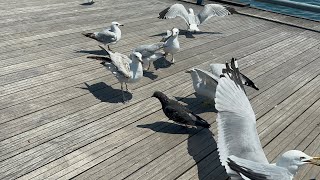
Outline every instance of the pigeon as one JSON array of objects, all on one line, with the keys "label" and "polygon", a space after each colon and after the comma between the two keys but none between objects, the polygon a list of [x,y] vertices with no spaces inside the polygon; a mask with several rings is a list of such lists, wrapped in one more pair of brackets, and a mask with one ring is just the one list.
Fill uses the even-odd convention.
[{"label": "pigeon", "polygon": [[143,45],[136,47],[138,48],[133,49],[133,52],[138,52],[142,54],[142,57],[144,70],[149,70],[150,68],[150,64],[154,61],[165,56],[164,55],[162,52],[158,52],[162,49],[163,49],[164,42],[160,42],[158,43],[157,43],[149,45]]},{"label": "pigeon", "polygon": [[157,98],[161,103],[164,114],[171,120],[172,120],[177,123],[186,125],[187,126],[189,125],[194,126],[198,126],[206,128],[210,128],[210,124],[187,108],[182,105],[176,101],[170,99],[163,93],[159,91],[155,91],[153,95],[151,96]]},{"label": "pigeon", "polygon": [[191,32],[195,32],[200,31],[198,27],[199,25],[203,23],[207,20],[214,16],[222,17],[231,14],[231,12],[235,12],[235,10],[230,8],[227,8],[221,5],[217,4],[209,4],[205,5],[201,12],[199,14],[195,15],[193,9],[189,7],[189,13],[182,4],[175,4],[165,9],[159,13],[159,19],[170,19],[174,18],[178,16],[185,20],[186,23],[188,27],[188,31]]},{"label": "pigeon", "polygon": [[[193,86],[196,93],[202,96],[206,97],[209,102],[213,101],[215,97],[216,89],[219,80],[222,73],[223,69],[227,69],[225,64],[210,64],[211,69],[212,73],[209,72],[198,68],[192,68],[188,70],[185,71],[186,73],[190,73],[192,78]],[[256,90],[259,90],[257,86],[247,77],[241,73],[240,72],[240,76],[242,84],[253,88]],[[236,61],[236,58],[232,60]]]},{"label": "pigeon", "polygon": [[107,57],[97,56],[88,56],[88,58],[100,60],[103,62],[101,64],[105,66],[107,69],[111,71],[114,76],[118,79],[121,85],[121,88],[123,100],[124,104],[127,101],[124,95],[123,88],[123,82],[126,86],[126,90],[129,91],[127,85],[127,83],[134,83],[139,81],[143,76],[142,59],[142,55],[138,52],[133,52],[130,56],[130,57],[127,56],[117,52],[113,53],[114,52],[105,49],[101,46],[98,46],[107,53]]},{"label": "pigeon", "polygon": [[174,58],[174,54],[178,52],[180,49],[179,40],[178,42],[179,29],[175,28],[173,28],[168,36],[167,38],[166,36],[166,40],[163,46],[163,49],[165,53],[165,57],[169,54],[173,55],[172,56],[171,64],[175,62]]},{"label": "pigeon", "polygon": [[220,160],[231,179],[244,179],[249,180],[253,179],[274,180],[292,180],[300,167],[307,164],[320,165],[319,161],[320,157],[312,157],[298,150],[290,150],[281,155],[275,164],[270,164],[268,161],[261,145],[256,127],[256,120],[254,112],[246,95],[243,88],[243,84],[241,80],[237,62],[233,59],[231,60],[231,68],[227,62],[224,72],[218,82],[216,90],[215,107],[218,111],[217,119],[216,119],[218,127],[218,142],[217,142]]},{"label": "pigeon", "polygon": [[91,38],[105,45],[108,45],[108,48],[111,52],[109,45],[116,44],[121,38],[121,31],[119,27],[120,26],[125,26],[117,22],[113,22],[112,21],[111,26],[100,32],[87,33],[83,33],[84,36]]}]

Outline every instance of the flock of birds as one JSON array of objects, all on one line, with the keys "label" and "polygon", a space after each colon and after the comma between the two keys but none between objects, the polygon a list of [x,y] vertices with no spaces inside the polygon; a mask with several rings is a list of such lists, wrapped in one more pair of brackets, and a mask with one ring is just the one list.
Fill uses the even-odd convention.
[{"label": "flock of birds", "polygon": [[[277,162],[274,165],[269,163],[263,151],[256,128],[256,120],[254,112],[246,95],[244,85],[259,90],[253,81],[239,71],[237,60],[232,58],[230,63],[222,64],[210,64],[211,73],[207,71],[197,68],[191,68],[185,72],[191,74],[194,89],[197,94],[206,97],[208,103],[214,102],[214,105],[218,112],[217,118],[218,132],[218,149],[221,162],[229,176],[233,179],[276,180],[291,180],[297,172],[299,167],[306,164],[311,164],[320,166],[320,157],[312,157],[298,150],[290,150],[281,155]],[[150,70],[150,64],[154,61],[160,58],[166,58],[170,53],[171,57],[171,63],[175,62],[174,55],[179,51],[180,47],[178,39],[179,29],[175,28],[167,31],[167,35],[159,42],[148,45],[142,45],[133,49],[129,56],[111,50],[110,45],[116,44],[121,38],[120,22],[112,22],[111,26],[100,32],[87,33],[83,33],[84,36],[91,38],[107,46],[107,49],[102,46],[98,46],[106,53],[106,56],[89,56],[88,58],[100,60],[102,65],[106,67],[119,81],[121,85],[123,103],[127,102],[123,89],[124,83],[128,92],[127,83],[137,83],[143,76],[143,70]],[[205,5],[202,11],[196,15],[191,7],[188,12],[182,4],[174,4],[159,13],[159,19],[168,19],[178,17],[184,19],[188,27],[188,32],[195,33],[200,31],[198,26],[213,16],[221,17],[231,14],[234,10],[218,4],[209,4]],[[171,120],[175,122],[187,126],[197,126],[205,128],[210,128],[210,124],[206,121],[178,102],[169,98],[163,93],[156,90],[152,96],[156,98],[160,101],[164,114]],[[93,0],[87,3],[94,4]]]}]

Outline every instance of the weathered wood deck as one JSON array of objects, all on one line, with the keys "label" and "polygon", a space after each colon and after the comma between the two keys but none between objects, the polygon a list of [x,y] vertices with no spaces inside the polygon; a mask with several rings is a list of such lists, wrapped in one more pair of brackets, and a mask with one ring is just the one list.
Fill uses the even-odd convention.
[{"label": "weathered wood deck", "polygon": [[[180,34],[179,38],[182,49],[176,56],[176,64],[166,68],[156,64],[159,69],[149,73],[138,83],[128,86],[134,91],[130,103],[122,105],[120,86],[116,79],[97,62],[86,58],[88,54],[101,54],[98,43],[82,36],[80,32],[99,30],[115,20],[124,24],[122,40],[113,49],[126,54],[137,45],[157,42],[165,31],[175,26],[184,29],[184,24],[180,19],[170,20],[157,20],[158,11],[177,1],[169,0],[97,0],[93,6],[80,6],[81,1],[49,0],[13,0],[0,2],[0,97],[0,179],[70,179],[168,179],[226,179],[226,175],[218,159],[215,138],[217,133],[215,120],[216,113],[202,105],[202,101],[194,96],[190,76],[183,71],[195,66],[207,69],[210,63],[222,63],[233,57],[239,58],[241,71],[251,77],[259,87],[260,91],[247,89],[251,103],[257,116],[258,130],[262,144],[269,160],[273,162],[283,152],[290,149],[300,149],[311,155],[320,154],[320,40],[320,23],[247,8],[237,8],[239,12],[250,15],[237,14],[223,18],[211,19],[199,28],[205,33],[196,34],[192,39]],[[168,121],[160,109],[160,103],[155,99],[150,97],[155,90],[160,90],[172,97],[176,97],[212,124],[211,129],[191,129],[187,135],[183,128]],[[296,179],[320,178],[319,167],[305,166],[300,172]],[[184,3],[198,10],[202,7]],[[258,17],[266,17],[274,21],[265,20]]]}]

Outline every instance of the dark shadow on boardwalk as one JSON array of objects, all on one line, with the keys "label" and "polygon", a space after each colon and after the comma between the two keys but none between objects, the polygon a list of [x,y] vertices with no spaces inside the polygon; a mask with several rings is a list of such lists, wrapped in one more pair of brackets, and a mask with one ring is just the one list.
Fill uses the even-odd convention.
[{"label": "dark shadow on boardwalk", "polygon": [[158,75],[155,75],[154,72],[150,71],[144,71],[143,74],[143,76],[148,78],[152,80],[156,80],[154,79],[158,78]]},{"label": "dark shadow on boardwalk", "polygon": [[189,106],[196,101],[202,102],[202,103],[198,105],[202,107],[198,109],[197,110],[198,115],[200,113],[209,112],[213,112],[217,113],[218,112],[215,108],[215,104],[214,101],[210,102],[209,105],[206,101],[206,98],[202,96],[198,95],[195,92],[195,96],[197,97],[174,97],[175,99],[183,102],[187,104],[187,106]]},{"label": "dark shadow on boardwalk", "polygon": [[90,54],[95,55],[106,55],[105,51],[101,50],[81,50],[77,51],[74,52],[78,53]]},{"label": "dark shadow on boardwalk", "polygon": [[[182,125],[177,124],[168,122],[158,121],[159,122],[150,123],[152,124],[147,124],[137,125],[137,127],[142,128],[147,128],[152,130],[156,132],[172,134],[188,134],[193,133],[196,128],[188,128]],[[164,128],[158,128],[160,127],[166,127]]]},{"label": "dark shadow on boardwalk", "polygon": [[[112,87],[108,85],[103,82],[101,82],[94,84],[90,85],[86,83],[83,83],[87,86],[85,87],[81,87],[79,88],[87,90],[91,93],[98,99],[102,102],[117,103],[121,103],[123,102],[121,89],[115,89]],[[127,100],[131,100],[132,98],[132,94],[126,91],[124,92]]]},{"label": "dark shadow on boardwalk", "polygon": [[[223,34],[219,32],[213,32],[201,31],[194,33],[192,33],[188,31],[183,29],[179,29],[179,35],[183,35],[187,38],[196,38],[197,35],[206,34]],[[167,33],[165,32],[161,33],[160,33],[149,36],[152,37],[156,37],[154,36],[163,37],[167,35]],[[159,41],[161,40],[160,38]]]},{"label": "dark shadow on boardwalk", "polygon": [[[167,59],[163,57],[164,58],[160,58],[153,62],[154,67],[156,70],[161,69],[163,69],[171,67],[173,64],[167,60]],[[172,57],[169,57],[170,61],[171,60],[170,58]]]},{"label": "dark shadow on boardwalk", "polygon": [[96,2],[91,1],[93,2],[88,2],[80,4],[80,5],[85,6],[89,6],[94,4]]}]

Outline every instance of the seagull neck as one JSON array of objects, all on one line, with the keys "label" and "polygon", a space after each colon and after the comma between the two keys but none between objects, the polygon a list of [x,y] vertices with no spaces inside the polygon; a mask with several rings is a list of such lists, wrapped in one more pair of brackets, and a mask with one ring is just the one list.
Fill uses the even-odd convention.
[{"label": "seagull neck", "polygon": [[121,31],[119,27],[115,25],[112,25],[111,27],[111,31],[116,33],[118,36],[120,34],[121,36]]},{"label": "seagull neck", "polygon": [[288,161],[284,161],[280,159],[279,159],[276,164],[276,166],[281,167],[286,169],[293,175],[295,175],[298,171],[299,166],[295,164],[293,164]]}]

